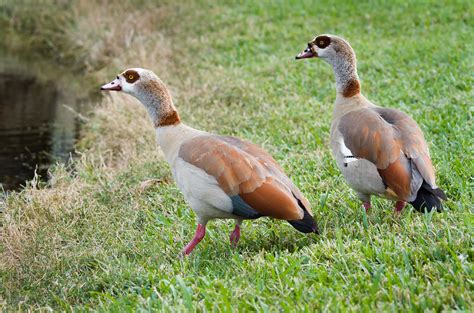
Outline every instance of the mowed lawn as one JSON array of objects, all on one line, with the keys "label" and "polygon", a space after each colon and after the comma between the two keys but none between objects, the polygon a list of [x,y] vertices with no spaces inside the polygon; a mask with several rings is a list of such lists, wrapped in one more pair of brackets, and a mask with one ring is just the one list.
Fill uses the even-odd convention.
[{"label": "mowed lawn", "polygon": [[[41,308],[98,310],[229,311],[406,311],[473,310],[473,129],[472,114],[474,53],[473,6],[470,1],[438,1],[408,4],[402,1],[384,4],[374,1],[350,4],[346,1],[248,1],[235,4],[209,1],[155,5],[138,3],[110,5],[79,2],[74,10],[66,5],[50,12],[66,17],[54,20],[64,26],[64,34],[51,38],[78,50],[77,61],[88,65],[76,78],[89,88],[108,81],[125,68],[138,66],[153,69],[170,87],[183,121],[191,126],[226,135],[237,135],[264,146],[275,157],[310,201],[321,232],[320,236],[300,234],[287,223],[266,218],[244,223],[238,249],[231,249],[228,237],[234,225],[232,221],[210,221],[206,237],[190,256],[182,259],[177,255],[195,232],[195,217],[172,180],[170,170],[156,147],[153,130],[138,102],[127,95],[105,96],[99,103],[93,102],[93,114],[85,125],[74,169],[60,166],[52,172],[52,182],[9,195],[1,223],[1,269],[0,300],[7,309]],[[356,51],[363,94],[377,104],[406,111],[418,122],[425,134],[437,172],[438,183],[448,196],[444,213],[420,214],[408,206],[400,217],[394,216],[392,202],[374,198],[373,208],[367,215],[336,167],[329,148],[329,130],[336,89],[331,66],[318,59],[295,61],[294,57],[317,33],[337,34],[347,39]],[[48,35],[45,19],[38,20],[37,36]],[[59,66],[67,67],[69,60],[58,59]],[[159,179],[144,187],[144,180]]]}]

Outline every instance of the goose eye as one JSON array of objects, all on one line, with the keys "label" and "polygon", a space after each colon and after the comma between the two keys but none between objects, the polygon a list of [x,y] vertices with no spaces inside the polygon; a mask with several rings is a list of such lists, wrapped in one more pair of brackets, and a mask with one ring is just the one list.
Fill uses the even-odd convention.
[{"label": "goose eye", "polygon": [[331,41],[329,37],[325,36],[320,36],[315,39],[315,43],[319,48],[323,49],[330,45]]},{"label": "goose eye", "polygon": [[128,76],[129,80],[133,80],[134,76],[132,75],[130,75]]}]

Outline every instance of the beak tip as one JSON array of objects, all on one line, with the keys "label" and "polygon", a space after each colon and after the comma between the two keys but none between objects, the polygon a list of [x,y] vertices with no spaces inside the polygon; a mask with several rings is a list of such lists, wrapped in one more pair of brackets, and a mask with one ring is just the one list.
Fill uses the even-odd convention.
[{"label": "beak tip", "polygon": [[112,86],[106,85],[102,86],[100,88],[101,91],[122,91],[122,90],[121,86],[117,85]]},{"label": "beak tip", "polygon": [[317,54],[312,52],[313,51],[304,51],[295,56],[295,58],[296,60],[305,59],[317,57],[319,56]]},{"label": "beak tip", "polygon": [[119,79],[117,78],[118,79],[114,79],[112,82],[102,85],[100,88],[101,91],[121,91],[122,89]]}]

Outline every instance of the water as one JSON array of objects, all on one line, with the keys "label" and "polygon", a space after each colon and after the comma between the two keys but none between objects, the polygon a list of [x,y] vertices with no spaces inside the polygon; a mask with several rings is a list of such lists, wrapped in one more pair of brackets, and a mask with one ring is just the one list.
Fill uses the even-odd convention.
[{"label": "water", "polygon": [[43,179],[47,179],[47,171],[51,164],[57,161],[67,161],[74,149],[74,145],[78,137],[80,122],[76,112],[81,112],[84,108],[80,101],[75,98],[73,94],[54,84],[53,80],[47,81],[41,81],[35,77],[16,74],[8,73],[0,73],[0,189],[9,190],[19,189],[27,180],[31,180],[36,173]]}]

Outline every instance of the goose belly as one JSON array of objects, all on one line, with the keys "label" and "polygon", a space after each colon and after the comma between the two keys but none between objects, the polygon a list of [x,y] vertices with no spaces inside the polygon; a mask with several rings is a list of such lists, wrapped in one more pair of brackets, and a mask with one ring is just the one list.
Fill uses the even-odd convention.
[{"label": "goose belly", "polygon": [[348,153],[344,154],[341,150],[339,144],[333,145],[333,154],[336,160],[337,165],[350,187],[360,194],[369,195],[376,195],[385,197],[386,193],[386,187],[381,178],[375,165],[368,160],[355,158]]},{"label": "goose belly", "polygon": [[178,157],[173,167],[173,175],[178,186],[186,200],[198,216],[208,218],[238,218],[230,212],[232,212],[232,203],[231,199],[220,187],[215,177],[209,175],[203,170],[189,163]]},{"label": "goose belly", "polygon": [[363,159],[359,159],[351,162],[346,163],[342,160],[338,162],[338,166],[347,182],[354,190],[360,193],[368,195],[380,195],[380,196],[385,194],[386,188],[378,172],[376,166],[371,162]]}]

